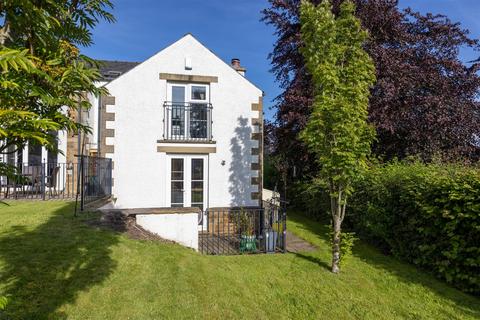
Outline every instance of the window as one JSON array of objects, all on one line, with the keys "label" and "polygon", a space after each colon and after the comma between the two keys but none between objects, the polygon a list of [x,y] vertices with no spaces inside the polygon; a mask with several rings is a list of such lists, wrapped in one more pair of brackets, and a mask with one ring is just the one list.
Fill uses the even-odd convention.
[{"label": "window", "polygon": [[183,86],[172,86],[172,101],[173,103],[184,104],[186,100],[185,97],[185,87]]},{"label": "window", "polygon": [[206,93],[206,87],[204,86],[195,86],[195,85],[191,87],[191,100],[195,100],[198,101],[198,100],[202,101],[206,101],[207,98]]},{"label": "window", "polygon": [[167,139],[180,140],[198,139],[203,140],[209,138],[211,128],[209,126],[211,119],[209,100],[209,86],[200,84],[174,83],[169,83],[168,96],[168,102],[166,106],[167,110],[166,117],[168,118]]},{"label": "window", "polygon": [[28,165],[31,166],[38,166],[42,164],[42,146],[32,141],[30,141],[28,145]]}]

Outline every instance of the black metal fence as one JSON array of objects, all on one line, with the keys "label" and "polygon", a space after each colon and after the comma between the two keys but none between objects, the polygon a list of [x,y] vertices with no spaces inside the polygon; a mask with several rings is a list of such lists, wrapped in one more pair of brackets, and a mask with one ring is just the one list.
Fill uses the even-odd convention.
[{"label": "black metal fence", "polygon": [[96,200],[111,196],[112,194],[112,159],[107,158],[84,156],[79,156],[79,165],[80,177],[79,186],[81,186],[80,191],[81,210],[83,210],[85,204],[89,203]]},{"label": "black metal fence", "polygon": [[83,156],[78,158],[78,162],[64,163],[53,163],[44,162],[34,165],[26,163],[15,166],[15,175],[12,177],[0,176],[0,199],[17,200],[17,199],[44,200],[50,200],[59,199],[72,200],[77,198],[85,203],[93,201],[97,199],[111,195],[112,187],[112,164],[111,159],[94,157]]},{"label": "black metal fence", "polygon": [[267,202],[264,201],[262,208],[211,208],[206,210],[200,223],[199,244],[199,251],[205,254],[223,255],[247,253],[263,253],[286,252],[286,209],[273,201]]}]

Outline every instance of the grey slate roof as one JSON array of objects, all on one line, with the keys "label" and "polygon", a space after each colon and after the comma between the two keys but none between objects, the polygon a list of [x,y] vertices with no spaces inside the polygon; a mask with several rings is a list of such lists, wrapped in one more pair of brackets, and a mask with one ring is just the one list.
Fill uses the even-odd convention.
[{"label": "grey slate roof", "polygon": [[102,77],[102,80],[106,81],[110,81],[114,79],[127,72],[139,64],[141,63],[139,62],[116,61],[102,60],[96,60],[99,64],[99,70]]}]

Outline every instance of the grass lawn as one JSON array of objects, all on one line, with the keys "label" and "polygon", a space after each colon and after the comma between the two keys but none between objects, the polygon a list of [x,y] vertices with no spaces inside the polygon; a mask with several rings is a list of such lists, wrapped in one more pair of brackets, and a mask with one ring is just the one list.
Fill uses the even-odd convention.
[{"label": "grass lawn", "polygon": [[355,254],[339,276],[328,272],[330,257],[323,226],[296,215],[289,216],[288,229],[319,247],[317,251],[303,254],[254,255],[236,256],[204,256],[178,245],[132,240],[123,235],[87,226],[81,219],[94,218],[94,214],[78,219],[72,217],[73,204],[65,202],[19,202],[0,207],[0,295],[10,295],[7,315],[15,319],[167,319],[171,318],[250,319],[480,319],[480,299],[464,294],[405,264],[380,254],[374,249],[361,243],[356,246]]}]

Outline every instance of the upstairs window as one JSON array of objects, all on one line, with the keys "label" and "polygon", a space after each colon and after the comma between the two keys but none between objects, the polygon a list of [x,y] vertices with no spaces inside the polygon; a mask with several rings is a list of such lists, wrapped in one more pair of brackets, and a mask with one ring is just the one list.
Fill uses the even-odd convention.
[{"label": "upstairs window", "polygon": [[166,107],[166,112],[168,127],[166,130],[167,139],[178,140],[208,140],[211,135],[211,109],[209,102],[209,86],[200,84],[169,83]]},{"label": "upstairs window", "polygon": [[192,85],[191,88],[191,100],[196,101],[206,101],[207,99],[207,90],[206,86],[202,86]]}]

